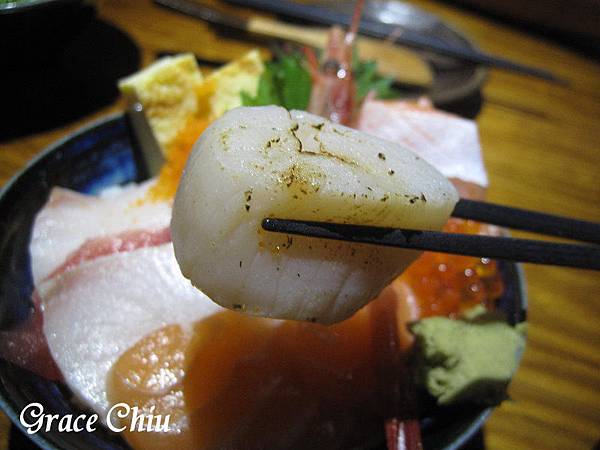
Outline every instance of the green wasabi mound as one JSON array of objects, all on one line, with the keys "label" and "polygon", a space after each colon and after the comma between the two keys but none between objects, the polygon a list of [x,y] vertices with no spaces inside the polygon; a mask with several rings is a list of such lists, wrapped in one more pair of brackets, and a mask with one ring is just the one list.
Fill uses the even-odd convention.
[{"label": "green wasabi mound", "polygon": [[425,386],[431,395],[437,398],[438,404],[443,405],[466,401],[471,401],[488,405],[496,405],[506,398],[506,389],[516,369],[525,345],[525,324],[512,327],[496,315],[491,315],[486,313],[459,320],[455,320],[442,317],[431,317],[412,324],[410,328],[416,339],[417,382]]}]

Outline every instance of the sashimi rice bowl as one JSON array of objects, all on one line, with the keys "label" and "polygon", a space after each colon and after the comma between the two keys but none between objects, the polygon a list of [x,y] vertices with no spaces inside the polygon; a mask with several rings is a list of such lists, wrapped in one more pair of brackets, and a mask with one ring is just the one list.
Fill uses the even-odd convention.
[{"label": "sashimi rice bowl", "polygon": [[365,62],[352,61],[352,38],[335,26],[320,61],[311,51],[283,53],[268,63],[255,50],[204,77],[191,54],[166,57],[119,83],[128,102],[141,104],[165,161],[158,174],[143,180],[130,123],[122,114],[100,121],[49,148],[6,186],[2,196],[1,364],[2,406],[12,420],[43,448],[338,449],[363,448],[456,448],[480,426],[492,407],[503,400],[524,346],[524,301],[517,266],[483,258],[411,251],[267,232],[259,224],[268,217],[498,235],[504,231],[491,226],[449,217],[458,197],[483,199],[488,184],[475,123],[435,109],[427,99],[403,99],[388,80],[375,73],[364,76]]}]

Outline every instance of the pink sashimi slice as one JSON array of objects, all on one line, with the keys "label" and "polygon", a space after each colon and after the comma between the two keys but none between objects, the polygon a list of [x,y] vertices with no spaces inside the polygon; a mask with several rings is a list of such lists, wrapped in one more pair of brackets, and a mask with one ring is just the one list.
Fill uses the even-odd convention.
[{"label": "pink sashimi slice", "polygon": [[89,261],[99,257],[117,253],[132,251],[139,248],[157,246],[171,242],[171,235],[170,228],[166,228],[157,231],[137,230],[127,231],[111,236],[89,239],[82,244],[77,250],[67,257],[66,261],[58,267],[49,275],[45,278],[51,278],[73,268],[86,261]]},{"label": "pink sashimi slice", "polygon": [[176,323],[185,326],[217,312],[221,309],[183,277],[175,259],[172,243],[158,246],[146,247],[123,253],[117,253],[83,262],[71,269],[40,283],[38,289],[44,316],[43,328],[52,357],[64,375],[65,381],[78,398],[100,415],[104,415],[109,405],[106,392],[109,373],[116,360],[145,335],[166,325]]},{"label": "pink sashimi slice", "polygon": [[30,249],[33,279],[35,286],[60,266],[89,239],[114,235],[128,231],[139,229],[151,231],[162,230],[169,226],[171,214],[171,202],[162,202],[142,201],[153,182],[149,181],[140,185],[114,189],[101,196],[94,196],[82,194],[66,189],[57,187],[52,190],[48,201],[36,218],[33,228]]},{"label": "pink sashimi slice", "polygon": [[358,129],[383,139],[403,145],[421,157],[435,167],[448,178],[457,178],[487,188],[488,181],[482,158],[476,122],[434,109],[428,101],[389,101],[375,100],[367,98],[362,104],[357,125]]},{"label": "pink sashimi slice", "polygon": [[487,189],[475,183],[471,182],[464,181],[458,178],[451,178],[450,180],[459,193],[460,198],[466,199],[477,200],[484,200]]},{"label": "pink sashimi slice", "polygon": [[[92,230],[103,231],[122,228],[128,221],[136,226],[147,225],[153,227],[168,223],[170,208],[169,204],[157,204],[140,207],[134,203],[147,191],[147,185],[133,188],[118,188],[103,197],[87,196],[62,188],[54,188],[49,200],[36,219],[31,246],[33,272],[39,280],[40,273],[57,264],[59,255],[79,244]],[[50,353],[43,329],[43,317],[39,296],[36,291],[33,296],[33,307],[30,317],[13,328],[0,331],[0,358],[22,367],[50,380],[62,380],[62,375]],[[171,241],[170,228],[166,226],[161,229],[149,229],[127,230],[114,235],[89,238],[67,256],[65,261],[54,269],[46,278],[57,276],[86,261],[113,253],[131,251],[142,247],[162,245]],[[89,219],[101,219],[78,229],[67,223],[67,219],[78,212]],[[111,224],[101,215],[112,216],[108,202],[114,205],[115,213],[125,215],[115,224]],[[48,241],[58,244],[64,244],[62,248],[57,245],[50,250]],[[157,217],[150,217],[153,211],[157,213]],[[71,229],[75,231],[70,235],[66,232]],[[130,212],[129,207],[136,208]]]},{"label": "pink sashimi slice", "polygon": [[43,330],[43,315],[40,309],[40,301],[38,296],[34,294],[34,307],[31,316],[25,321],[18,325],[13,329],[0,331],[0,358],[27,369],[40,376],[53,381],[62,381],[62,375],[51,355],[48,346]]}]

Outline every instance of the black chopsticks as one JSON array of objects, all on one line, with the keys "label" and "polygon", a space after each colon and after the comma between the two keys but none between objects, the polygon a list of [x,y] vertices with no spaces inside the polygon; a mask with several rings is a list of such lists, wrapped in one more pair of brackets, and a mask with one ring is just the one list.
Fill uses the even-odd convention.
[{"label": "black chopsticks", "polygon": [[573,219],[566,217],[542,213],[484,202],[464,199],[460,199],[452,213],[453,217],[473,220],[519,230],[530,231],[535,233],[566,238],[584,242],[600,244],[600,224]]},{"label": "black chopsticks", "polygon": [[[412,230],[366,226],[267,218],[263,220],[263,228],[269,231],[331,239],[420,250],[432,251],[523,262],[600,270],[600,246],[557,243],[526,239],[417,230]],[[512,228],[595,243],[600,243],[600,224],[593,223],[481,202],[460,199],[452,216],[480,221]]]},{"label": "black chopsticks", "polygon": [[[432,36],[403,27],[400,34],[395,37],[395,42],[402,45],[419,50],[424,50],[438,54],[457,58],[464,61],[519,73],[562,84],[566,82],[547,70],[529,66],[497,56],[487,54],[475,48],[459,46]],[[317,2],[305,3],[293,1],[275,0],[226,0],[230,3],[242,6],[256,8],[289,17],[328,26],[335,25],[342,25],[349,26],[351,22],[351,14],[329,8],[325,5],[318,5]],[[360,23],[360,33],[387,41],[399,27],[394,24],[388,24],[365,17]]]}]

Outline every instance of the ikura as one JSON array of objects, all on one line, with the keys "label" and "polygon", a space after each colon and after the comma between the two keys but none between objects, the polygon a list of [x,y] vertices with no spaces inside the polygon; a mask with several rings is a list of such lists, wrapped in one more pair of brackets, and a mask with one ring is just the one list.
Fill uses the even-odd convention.
[{"label": "ikura", "polygon": [[[503,287],[502,281],[495,261],[484,258],[426,252],[401,275],[399,280],[407,284],[412,290],[417,299],[421,313],[421,317],[438,316],[456,317],[462,312],[472,307],[480,304],[489,309],[493,308],[495,301],[502,295]],[[495,230],[491,230],[490,226],[471,221],[456,219],[451,219],[444,228],[445,232],[476,234],[493,234]]]}]

